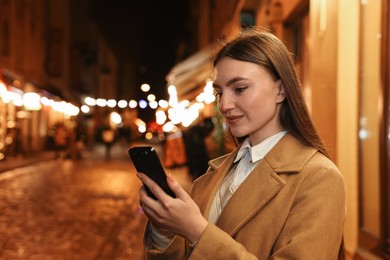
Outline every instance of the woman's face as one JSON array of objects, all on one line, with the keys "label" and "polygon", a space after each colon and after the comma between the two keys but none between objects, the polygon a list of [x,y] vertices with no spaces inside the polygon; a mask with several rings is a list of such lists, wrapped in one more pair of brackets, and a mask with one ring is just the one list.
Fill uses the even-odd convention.
[{"label": "woman's face", "polygon": [[222,115],[231,129],[232,134],[236,137],[241,137],[249,135],[252,145],[256,145],[265,139],[283,130],[282,126],[279,119],[279,113],[281,104],[285,98],[285,94],[280,80],[275,81],[267,71],[262,67],[254,63],[241,61],[226,57],[216,63],[215,70],[214,88],[217,96],[219,110]]}]

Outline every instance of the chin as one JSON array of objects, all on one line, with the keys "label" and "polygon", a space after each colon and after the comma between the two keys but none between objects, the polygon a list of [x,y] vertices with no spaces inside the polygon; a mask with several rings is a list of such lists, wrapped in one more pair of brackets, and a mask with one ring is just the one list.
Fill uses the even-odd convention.
[{"label": "chin", "polygon": [[242,138],[248,136],[248,133],[245,132],[245,133],[241,131],[237,131],[231,130],[232,135],[236,138]]}]

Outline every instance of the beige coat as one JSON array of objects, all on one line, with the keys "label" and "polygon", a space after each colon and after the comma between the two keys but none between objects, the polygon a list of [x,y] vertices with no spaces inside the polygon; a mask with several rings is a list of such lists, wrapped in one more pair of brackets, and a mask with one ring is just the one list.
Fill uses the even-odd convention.
[{"label": "beige coat", "polygon": [[[186,254],[189,259],[296,259],[337,259],[342,236],[345,213],[345,199],[343,178],[335,165],[328,159],[314,148],[306,146],[288,133],[265,157],[235,192],[221,214],[216,225],[210,223],[207,227],[193,251],[186,246],[183,238],[177,236],[163,252],[155,250],[146,251],[149,259],[184,259]],[[229,154],[211,161],[209,171],[195,182],[192,191],[192,196],[206,218],[208,218],[212,201],[223,179],[228,172],[239,149]]]}]

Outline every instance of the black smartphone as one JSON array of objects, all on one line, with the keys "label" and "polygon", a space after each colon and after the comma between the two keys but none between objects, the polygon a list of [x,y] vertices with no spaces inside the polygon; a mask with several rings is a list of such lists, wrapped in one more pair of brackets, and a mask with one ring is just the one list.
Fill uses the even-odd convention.
[{"label": "black smartphone", "polygon": [[[175,197],[175,194],[171,190],[168,185],[166,179],[166,174],[156,151],[153,147],[149,146],[136,146],[129,149],[128,153],[137,171],[145,174],[159,185],[166,193],[172,197]],[[146,185],[144,185],[145,189],[150,197],[157,199],[154,195],[149,189]]]}]

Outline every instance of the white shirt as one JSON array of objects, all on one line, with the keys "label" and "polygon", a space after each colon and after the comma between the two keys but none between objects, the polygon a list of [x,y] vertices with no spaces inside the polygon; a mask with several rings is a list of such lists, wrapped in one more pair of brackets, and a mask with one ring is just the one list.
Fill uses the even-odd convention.
[{"label": "white shirt", "polygon": [[235,158],[234,163],[238,162],[238,166],[232,168],[223,181],[219,189],[214,198],[213,203],[210,210],[209,221],[215,224],[228,201],[234,193],[243,182],[249,175],[252,171],[265,156],[277,143],[288,131],[282,131],[266,139],[257,145],[251,146],[249,137],[245,139],[242,145]]}]

